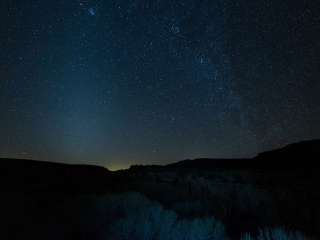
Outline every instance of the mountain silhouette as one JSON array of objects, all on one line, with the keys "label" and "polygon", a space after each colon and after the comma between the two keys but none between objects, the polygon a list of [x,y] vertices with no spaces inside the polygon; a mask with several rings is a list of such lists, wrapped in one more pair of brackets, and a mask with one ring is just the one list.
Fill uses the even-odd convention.
[{"label": "mountain silhouette", "polygon": [[[167,208],[186,217],[194,217],[214,216],[225,224],[229,234],[241,235],[245,231],[254,231],[262,226],[288,226],[316,236],[320,236],[318,220],[320,213],[319,202],[320,194],[315,183],[319,182],[319,168],[317,164],[320,154],[320,140],[314,140],[291,144],[282,148],[262,153],[251,159],[204,159],[186,160],[166,165],[134,166],[126,170],[112,171],[102,167],[89,165],[76,165],[17,159],[0,159],[0,188],[2,192],[1,203],[2,218],[6,220],[4,227],[7,231],[1,239],[19,239],[23,238],[42,239],[98,239],[91,235],[105,223],[105,217],[110,217],[108,211],[114,209],[127,209],[136,198],[130,197],[124,201],[124,206],[119,208],[119,203],[123,197],[112,199],[118,194],[136,192],[158,202]],[[112,222],[122,215],[111,215]],[[22,230],[12,229],[12,226],[23,226]],[[139,205],[149,209],[149,205],[144,206],[138,198]],[[17,236],[12,238],[13,234]]]},{"label": "mountain silhouette", "polygon": [[135,165],[124,171],[118,171],[112,172],[105,168],[91,165],[76,165],[29,160],[15,159],[0,159],[1,180],[0,185],[1,189],[9,191],[55,191],[73,193],[93,193],[105,192],[109,190],[117,190],[120,184],[126,185],[127,177],[131,177],[133,173],[141,171],[145,173],[160,170],[164,171],[169,170],[181,171],[188,170],[203,170],[208,171],[216,169],[227,170],[262,170],[275,172],[280,171],[301,171],[308,168],[308,172],[313,171],[317,171],[320,152],[320,139],[291,144],[279,149],[262,153],[251,159],[206,159],[208,158],[190,160],[186,160],[162,166],[157,165],[145,166]]},{"label": "mountain silhouette", "polygon": [[19,190],[24,191],[59,191],[72,193],[73,192],[94,192],[105,191],[106,187],[109,187],[110,177],[110,171],[107,169],[102,167],[90,165],[75,165],[40,161],[19,159],[0,159],[1,181],[1,188],[13,191]]},{"label": "mountain silhouette", "polygon": [[210,169],[214,168],[233,169],[249,169],[280,170],[286,170],[310,168],[318,167],[319,163],[320,151],[320,140],[311,140],[309,141],[305,141],[288,145],[282,148],[270,151],[265,152],[258,154],[255,158],[237,159],[215,159],[205,158],[190,160],[189,159],[166,165],[167,168],[177,168],[175,169],[183,168]]}]

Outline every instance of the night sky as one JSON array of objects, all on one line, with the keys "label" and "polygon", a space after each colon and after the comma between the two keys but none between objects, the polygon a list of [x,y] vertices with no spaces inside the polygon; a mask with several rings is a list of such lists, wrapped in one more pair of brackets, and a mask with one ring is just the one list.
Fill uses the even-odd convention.
[{"label": "night sky", "polygon": [[309,139],[320,138],[320,6],[318,1],[300,0],[237,0],[99,0],[1,0],[0,7],[0,157],[25,158],[60,162],[98,164],[115,170],[133,164],[163,164],[188,158],[208,157],[217,158],[245,157],[289,143]]}]

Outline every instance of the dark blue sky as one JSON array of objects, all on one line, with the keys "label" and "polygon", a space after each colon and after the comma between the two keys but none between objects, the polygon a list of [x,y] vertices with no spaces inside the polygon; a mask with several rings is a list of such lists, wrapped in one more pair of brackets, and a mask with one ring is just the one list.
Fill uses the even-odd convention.
[{"label": "dark blue sky", "polygon": [[83,0],[57,1],[31,0],[5,0],[0,2],[0,157],[29,158],[63,162],[99,164],[113,169],[139,163],[147,164],[171,162],[187,158],[206,157],[244,157],[291,142],[320,137],[320,10],[317,1],[306,0],[302,1],[224,0],[186,0],[182,1],[162,0],[123,0],[113,1]]}]

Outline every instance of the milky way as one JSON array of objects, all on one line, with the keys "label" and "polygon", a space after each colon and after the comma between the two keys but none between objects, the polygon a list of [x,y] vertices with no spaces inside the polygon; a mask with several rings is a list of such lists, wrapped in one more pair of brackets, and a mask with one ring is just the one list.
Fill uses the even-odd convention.
[{"label": "milky way", "polygon": [[175,1],[167,0],[157,1],[89,1],[28,1],[6,0],[1,2],[0,55],[0,157],[28,158],[64,162],[97,164],[113,168],[125,167],[131,164],[162,164],[187,158],[208,157],[246,157],[287,143],[320,137],[320,65],[320,11],[316,1],[247,1],[197,0]]}]

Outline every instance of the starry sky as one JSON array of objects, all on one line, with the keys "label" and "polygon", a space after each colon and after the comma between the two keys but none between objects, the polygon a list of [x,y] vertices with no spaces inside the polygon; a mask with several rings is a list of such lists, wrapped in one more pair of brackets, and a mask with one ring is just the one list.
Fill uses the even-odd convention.
[{"label": "starry sky", "polygon": [[163,164],[188,158],[208,157],[217,158],[249,157],[263,151],[301,140],[320,138],[320,6],[317,1],[307,0],[151,0],[1,0],[0,5],[0,157],[35,159],[60,162],[97,164],[113,169],[125,168],[132,164]]}]

